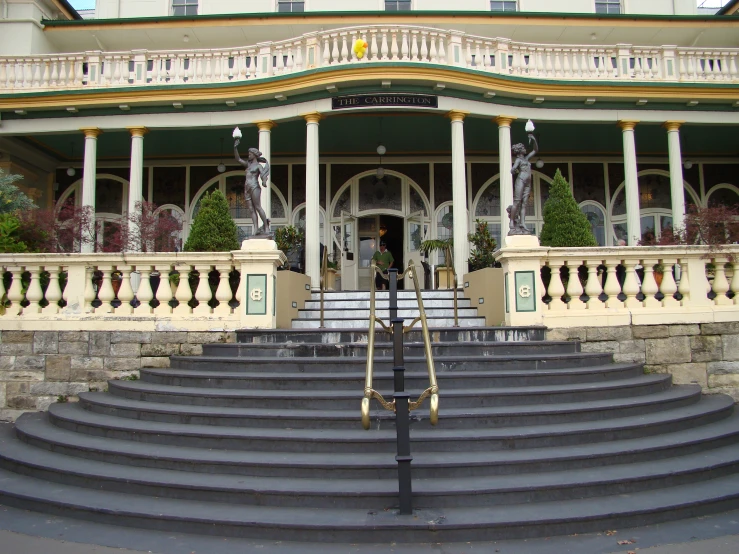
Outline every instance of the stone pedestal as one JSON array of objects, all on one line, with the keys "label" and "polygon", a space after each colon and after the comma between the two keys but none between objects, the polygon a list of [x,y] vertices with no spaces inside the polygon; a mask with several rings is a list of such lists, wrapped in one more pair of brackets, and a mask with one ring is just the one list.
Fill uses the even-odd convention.
[{"label": "stone pedestal", "polygon": [[286,261],[286,257],[277,247],[275,241],[263,239],[243,240],[241,251],[233,251],[232,254],[241,274],[238,295],[241,324],[243,328],[264,328],[269,329],[276,328],[276,269]]},{"label": "stone pedestal", "polygon": [[540,275],[541,268],[540,263],[548,249],[540,247],[538,237],[531,235],[511,235],[504,238],[504,247],[500,249],[495,259],[501,263],[504,273],[504,281],[505,323],[509,326],[518,326],[541,325],[542,321],[543,304],[541,299],[544,293]]}]

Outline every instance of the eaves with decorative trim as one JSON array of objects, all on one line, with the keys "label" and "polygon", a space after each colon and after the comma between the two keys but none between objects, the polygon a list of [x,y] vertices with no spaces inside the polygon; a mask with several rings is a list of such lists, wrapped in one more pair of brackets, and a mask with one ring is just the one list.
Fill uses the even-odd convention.
[{"label": "eaves with decorative trim", "polygon": [[[681,99],[688,96],[695,99],[726,100],[737,97],[739,48],[706,49],[661,47],[528,44],[504,39],[488,39],[459,32],[415,26],[369,26],[306,34],[294,39],[237,48],[170,51],[91,52],[0,58],[0,109],[42,107],[56,107],[73,101],[76,105],[136,104],[176,100],[207,101],[238,96],[244,98],[299,92],[343,82],[360,83],[393,77],[393,83],[420,84],[441,82],[482,93],[492,90],[516,96],[571,98],[590,97]],[[360,36],[369,44],[366,54],[359,60],[351,47]]]}]

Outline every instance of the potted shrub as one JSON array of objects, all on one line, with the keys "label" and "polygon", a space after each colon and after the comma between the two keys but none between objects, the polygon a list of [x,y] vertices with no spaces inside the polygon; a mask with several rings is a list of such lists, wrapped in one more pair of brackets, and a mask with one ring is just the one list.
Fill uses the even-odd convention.
[{"label": "potted shrub", "polygon": [[470,272],[490,267],[494,267],[495,264],[494,253],[497,248],[497,242],[490,232],[487,223],[478,219],[476,222],[476,232],[468,235],[468,239],[470,243],[474,248],[468,260],[469,270]]},{"label": "potted shrub", "polygon": [[287,263],[280,269],[287,269],[298,265],[300,249],[303,243],[304,238],[303,231],[294,226],[287,226],[276,229],[275,234],[275,241],[278,249],[282,251],[288,258]]},{"label": "potted shrub", "polygon": [[437,288],[452,288],[454,285],[454,278],[452,252],[453,242],[453,238],[446,239],[429,239],[422,242],[420,249],[423,254],[427,255],[435,251],[441,251],[445,252],[446,265],[435,267]]}]

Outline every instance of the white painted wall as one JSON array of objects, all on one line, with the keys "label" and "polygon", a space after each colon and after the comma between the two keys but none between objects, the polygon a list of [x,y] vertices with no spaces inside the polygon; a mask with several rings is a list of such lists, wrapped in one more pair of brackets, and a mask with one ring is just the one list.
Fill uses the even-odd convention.
[{"label": "white painted wall", "polygon": [[[96,18],[141,17],[170,16],[171,0],[97,0]],[[245,13],[268,13],[277,11],[277,0],[200,0],[198,14],[203,15]],[[621,0],[624,13],[642,14],[681,15],[693,15],[697,13],[695,0]],[[587,13],[595,13],[594,0],[518,0],[519,11],[530,12]],[[384,11],[384,0],[364,0],[364,2],[348,2],[344,0],[305,0],[305,11],[316,12],[344,11]],[[412,10],[448,11],[452,12],[469,11],[490,11],[490,0],[457,0],[453,2],[446,0],[412,0]]]}]

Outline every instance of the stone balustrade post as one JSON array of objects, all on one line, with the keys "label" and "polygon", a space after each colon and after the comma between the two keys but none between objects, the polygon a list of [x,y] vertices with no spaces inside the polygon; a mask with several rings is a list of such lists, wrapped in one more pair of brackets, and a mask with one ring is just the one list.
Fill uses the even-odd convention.
[{"label": "stone balustrade post", "polygon": [[499,250],[496,256],[496,261],[500,262],[504,272],[504,280],[505,322],[507,326],[517,326],[542,325],[543,303],[541,299],[543,291],[537,290],[539,281],[538,275],[541,265],[541,259],[546,257],[550,249],[540,246],[536,236],[518,235],[505,237],[504,241],[505,246]]},{"label": "stone balustrade post", "polygon": [[283,252],[277,249],[277,244],[272,240],[258,239],[244,240],[240,251],[232,251],[234,262],[241,274],[241,278],[239,286],[240,316],[242,327],[247,328],[261,328],[268,329],[276,327],[276,270],[287,260]]}]

